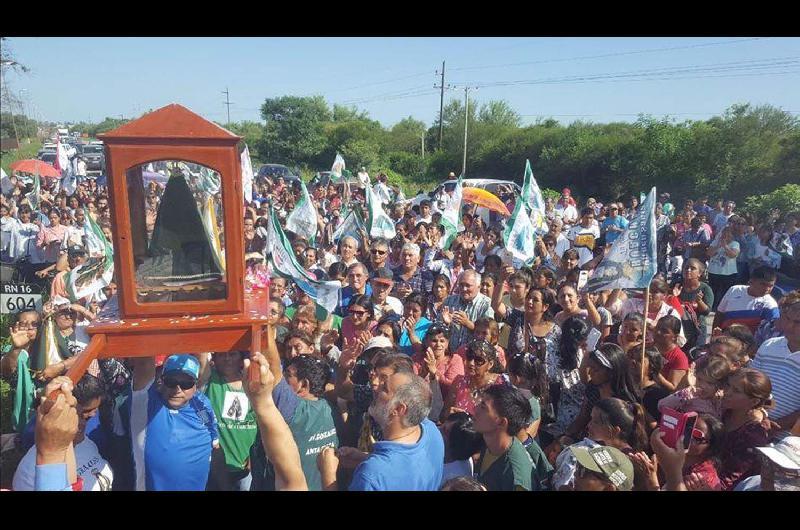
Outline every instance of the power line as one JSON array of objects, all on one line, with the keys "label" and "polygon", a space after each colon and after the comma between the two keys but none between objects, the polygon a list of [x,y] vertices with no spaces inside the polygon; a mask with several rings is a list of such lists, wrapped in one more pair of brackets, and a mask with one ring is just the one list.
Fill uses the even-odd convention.
[{"label": "power line", "polygon": [[557,84],[573,82],[594,81],[613,79],[629,79],[638,77],[669,76],[694,73],[699,74],[737,70],[747,70],[751,71],[767,69],[784,68],[800,64],[800,57],[783,57],[758,60],[739,61],[701,65],[694,65],[653,69],[637,70],[624,72],[568,76],[521,80],[515,80],[488,82],[478,82],[462,83],[476,85],[483,88],[490,87],[539,84]]},{"label": "power line", "polygon": [[525,65],[542,64],[594,59],[629,55],[662,52],[713,46],[732,44],[761,40],[765,39],[764,37],[741,39],[730,41],[720,41],[709,43],[681,46],[647,49],[588,56],[582,56],[558,59],[552,59],[501,64],[497,65],[489,65],[455,68],[450,69],[456,71],[477,70],[508,67]]},{"label": "power line", "polygon": [[427,71],[415,74],[407,76],[391,79],[384,81],[375,82],[362,84],[355,86],[343,88],[327,91],[332,93],[344,91],[352,90],[365,87],[373,86],[390,83],[398,81],[410,79],[419,77],[430,74],[430,71]]}]

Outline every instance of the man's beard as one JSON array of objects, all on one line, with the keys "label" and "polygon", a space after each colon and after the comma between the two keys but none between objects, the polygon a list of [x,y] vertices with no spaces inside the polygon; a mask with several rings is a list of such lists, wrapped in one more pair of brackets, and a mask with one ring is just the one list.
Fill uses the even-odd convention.
[{"label": "man's beard", "polygon": [[385,428],[389,421],[389,417],[390,411],[388,402],[384,403],[376,399],[374,399],[368,410],[369,415],[375,420],[382,430]]}]

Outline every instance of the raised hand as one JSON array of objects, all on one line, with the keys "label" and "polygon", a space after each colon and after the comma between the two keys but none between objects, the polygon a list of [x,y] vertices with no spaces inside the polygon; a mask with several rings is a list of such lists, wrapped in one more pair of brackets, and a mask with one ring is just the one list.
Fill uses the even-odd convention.
[{"label": "raised hand", "polygon": [[445,306],[442,311],[442,319],[445,324],[450,325],[452,324],[453,320],[453,313],[451,313],[451,309],[449,307]]},{"label": "raised hand", "polygon": [[432,348],[428,347],[425,352],[425,356],[424,361],[427,367],[430,374],[435,377],[437,373],[437,360],[435,355],[433,352]]},{"label": "raised hand", "polygon": [[21,349],[28,345],[30,341],[29,342],[28,334],[27,330],[20,329],[20,325],[18,321],[15,325],[10,328],[10,336],[13,348],[17,349]]},{"label": "raised hand", "polygon": [[686,486],[687,490],[692,491],[714,491],[707,482],[698,473],[694,473],[694,472],[683,478]]},{"label": "raised hand", "polygon": [[[257,413],[272,402],[272,393],[275,383],[275,378],[270,369],[268,360],[259,352],[254,352],[249,359],[244,359],[244,367],[242,373],[243,388],[254,409]],[[259,377],[255,380],[249,376],[250,365],[253,364],[258,373]]]}]

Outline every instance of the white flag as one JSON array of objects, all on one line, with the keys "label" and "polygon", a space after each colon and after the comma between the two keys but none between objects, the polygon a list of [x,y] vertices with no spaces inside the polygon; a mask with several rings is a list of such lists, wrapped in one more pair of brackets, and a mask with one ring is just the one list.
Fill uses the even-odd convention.
[{"label": "white flag", "polygon": [[513,265],[517,266],[526,265],[533,261],[536,237],[534,227],[528,214],[522,197],[518,197],[516,203],[513,213],[506,226],[503,236],[506,249],[511,253],[515,261]]},{"label": "white flag", "polygon": [[381,237],[390,240],[396,236],[396,232],[394,222],[384,211],[379,197],[375,193],[371,186],[366,186],[365,191],[367,198],[368,217],[367,221],[368,233],[369,237],[374,238]]},{"label": "white flag", "polygon": [[317,220],[317,211],[310,197],[305,183],[301,181],[301,198],[286,220],[286,229],[293,232],[313,245],[316,237],[318,225]]},{"label": "white flag", "polygon": [[241,160],[241,168],[243,188],[244,201],[249,204],[253,199],[253,183],[254,175],[248,146],[246,144],[240,156]]},{"label": "white flag", "polygon": [[443,249],[449,249],[458,232],[464,229],[463,220],[461,214],[462,197],[463,187],[462,182],[463,178],[463,174],[459,176],[452,196],[442,215],[441,223],[445,229],[444,235],[440,240],[440,244]]},{"label": "white flag", "polygon": [[331,177],[337,180],[341,178],[342,174],[345,169],[345,162],[342,156],[337,152],[334,163],[331,168]]},{"label": "white flag", "polygon": [[529,160],[526,160],[526,166],[521,197],[529,212],[531,221],[535,230],[539,234],[545,234],[549,231],[546,220],[545,213],[545,203],[540,189],[534,177]]}]

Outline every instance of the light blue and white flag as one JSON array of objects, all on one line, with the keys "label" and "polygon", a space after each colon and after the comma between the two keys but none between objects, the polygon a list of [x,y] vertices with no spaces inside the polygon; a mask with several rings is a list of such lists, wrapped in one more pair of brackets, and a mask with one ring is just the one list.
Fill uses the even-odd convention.
[{"label": "light blue and white flag", "polygon": [[331,313],[335,310],[339,300],[339,292],[342,284],[338,281],[318,281],[309,274],[298,262],[291,245],[276,217],[275,208],[270,208],[270,213],[267,231],[266,252],[272,272],[293,280],[297,286],[305,292],[315,303]]},{"label": "light blue and white flag", "polygon": [[535,228],[527,211],[524,199],[520,196],[517,198],[514,210],[506,225],[503,236],[506,249],[510,252],[514,260],[514,266],[527,265],[535,260],[535,245],[536,239]]},{"label": "light blue and white flag", "polygon": [[463,191],[463,173],[457,180],[453,194],[450,201],[442,214],[441,223],[444,229],[444,233],[440,241],[441,247],[445,250],[449,249],[452,243],[460,231],[464,230],[463,220],[461,214]]},{"label": "light blue and white flag", "polygon": [[614,242],[609,253],[600,263],[587,283],[588,291],[619,289],[647,289],[657,271],[655,203],[656,203],[656,188],[653,187],[626,229]]},{"label": "light blue and white flag", "polygon": [[376,238],[381,237],[390,240],[396,236],[396,232],[394,222],[383,209],[381,201],[371,186],[366,186],[365,190],[368,216],[366,224],[370,238]]},{"label": "light blue and white flag", "polygon": [[317,211],[310,197],[305,183],[301,181],[301,196],[300,200],[286,219],[286,229],[291,231],[307,241],[313,246],[315,241],[318,227],[318,220]]},{"label": "light blue and white flag", "polygon": [[547,234],[549,231],[545,214],[545,203],[540,189],[533,175],[532,169],[529,160],[526,160],[526,165],[521,197],[527,208],[534,228],[537,234],[542,235]]}]

